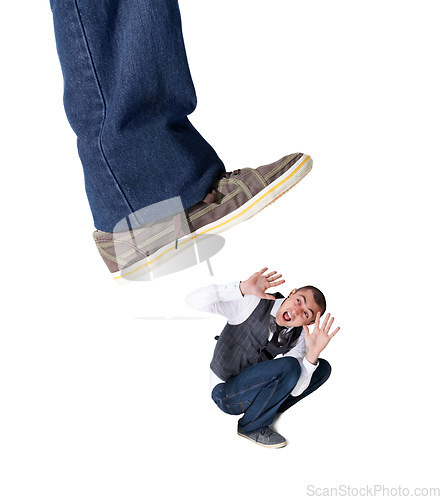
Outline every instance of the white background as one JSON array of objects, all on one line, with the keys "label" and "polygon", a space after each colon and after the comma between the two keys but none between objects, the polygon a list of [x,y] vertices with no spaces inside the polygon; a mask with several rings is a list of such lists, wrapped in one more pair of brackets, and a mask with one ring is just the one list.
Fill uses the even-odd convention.
[{"label": "white background", "polygon": [[[187,52],[200,103],[191,120],[223,159],[227,169],[263,165],[295,151],[309,152],[315,161],[311,174],[288,194],[249,221],[223,233],[227,244],[212,260],[214,279],[204,264],[147,283],[113,284],[91,238],[93,224],[84,190],[81,165],[76,152],[76,140],[63,112],[62,77],[56,52],[49,1],[8,3],[2,7],[1,49],[2,53],[1,106],[2,126],[2,322],[0,342],[0,493],[1,499],[83,499],[266,498],[283,493],[289,498],[307,498],[307,485],[322,487],[381,485],[389,487],[439,487],[439,426],[440,268],[439,217],[441,110],[439,3],[435,1],[330,1],[184,0],[181,5]],[[190,290],[213,283],[244,279],[264,265],[283,273],[287,282],[280,291],[311,283],[324,290],[340,331],[323,354],[334,368],[328,384],[281,417],[275,427],[290,441],[286,448],[274,451],[259,447],[236,435],[236,418],[222,414],[208,394],[208,366],[223,320],[188,309],[183,300]]]}]

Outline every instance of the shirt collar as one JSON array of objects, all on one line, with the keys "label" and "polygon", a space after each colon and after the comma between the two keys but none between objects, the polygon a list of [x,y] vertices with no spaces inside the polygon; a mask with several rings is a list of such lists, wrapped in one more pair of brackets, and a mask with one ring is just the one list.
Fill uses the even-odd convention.
[{"label": "shirt collar", "polygon": [[281,299],[276,299],[270,313],[272,315],[270,316],[276,317],[278,311],[285,298],[279,298]]}]

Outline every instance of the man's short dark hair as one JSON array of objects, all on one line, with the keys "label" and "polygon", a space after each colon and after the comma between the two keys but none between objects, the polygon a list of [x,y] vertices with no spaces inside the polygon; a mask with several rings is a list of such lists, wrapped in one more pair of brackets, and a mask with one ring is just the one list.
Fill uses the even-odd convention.
[{"label": "man's short dark hair", "polygon": [[308,290],[312,292],[314,300],[321,312],[321,316],[323,315],[326,310],[326,300],[324,294],[317,288],[313,286],[309,285],[310,286],[304,286],[296,290],[296,294],[297,293],[303,290]]}]

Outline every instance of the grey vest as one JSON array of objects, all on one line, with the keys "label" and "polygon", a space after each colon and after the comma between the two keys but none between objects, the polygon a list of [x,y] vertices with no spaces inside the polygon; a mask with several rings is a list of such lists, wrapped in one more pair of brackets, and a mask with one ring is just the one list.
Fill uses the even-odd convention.
[{"label": "grey vest", "polygon": [[[295,345],[302,331],[302,327],[295,327],[290,331],[287,343],[279,347],[268,342],[269,328],[271,317],[270,313],[275,302],[267,299],[261,299],[257,306],[249,317],[242,323],[238,325],[227,324],[219,336],[210,366],[211,370],[221,379],[225,381],[237,375],[247,368],[265,360],[272,359],[279,354],[285,354]],[[274,294],[279,298],[281,294]]]}]

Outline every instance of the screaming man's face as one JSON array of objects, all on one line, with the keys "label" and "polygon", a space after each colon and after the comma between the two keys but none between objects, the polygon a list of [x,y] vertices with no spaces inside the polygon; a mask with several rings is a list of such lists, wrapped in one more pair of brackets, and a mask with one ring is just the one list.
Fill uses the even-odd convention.
[{"label": "screaming man's face", "polygon": [[311,290],[302,290],[297,293],[295,288],[284,301],[276,314],[276,323],[281,326],[291,327],[307,325],[314,322],[317,314],[320,310],[314,299],[313,294]]}]

